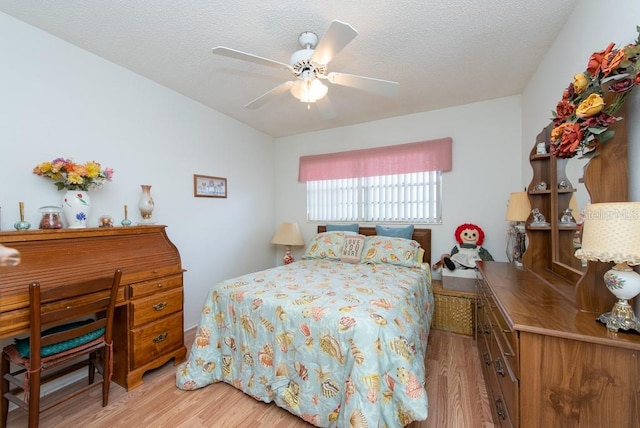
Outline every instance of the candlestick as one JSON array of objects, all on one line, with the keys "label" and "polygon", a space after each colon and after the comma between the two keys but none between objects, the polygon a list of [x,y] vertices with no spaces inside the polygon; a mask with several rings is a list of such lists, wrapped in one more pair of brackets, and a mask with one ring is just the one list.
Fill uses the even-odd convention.
[{"label": "candlestick", "polygon": [[130,226],[132,222],[128,218],[128,207],[125,203],[124,208],[124,218],[121,222],[121,225],[125,227]]},{"label": "candlestick", "polygon": [[28,230],[31,226],[29,222],[25,221],[24,220],[24,202],[19,202],[19,207],[20,221],[14,224],[14,228],[17,230]]}]

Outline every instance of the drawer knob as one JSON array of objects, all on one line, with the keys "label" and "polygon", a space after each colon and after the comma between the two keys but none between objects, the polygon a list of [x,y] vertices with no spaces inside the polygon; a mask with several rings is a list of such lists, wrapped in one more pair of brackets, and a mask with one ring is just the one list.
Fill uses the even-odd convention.
[{"label": "drawer knob", "polygon": [[491,364],[491,360],[489,355],[488,352],[486,352],[483,354],[483,358],[484,362],[486,365],[490,365]]},{"label": "drawer knob", "polygon": [[152,306],[155,311],[160,311],[165,309],[168,305],[169,304],[165,301],[163,302],[158,303]]},{"label": "drawer knob", "polygon": [[495,369],[498,374],[504,377],[505,375],[505,373],[503,363],[501,359],[499,358],[498,357],[495,361]]},{"label": "drawer knob", "polygon": [[159,343],[163,341],[167,338],[168,334],[167,332],[164,332],[152,339],[154,343]]},{"label": "drawer knob", "polygon": [[498,397],[495,401],[495,405],[497,414],[503,419],[506,419],[506,412],[504,408],[504,405],[501,399],[499,398]]},{"label": "drawer knob", "polygon": [[158,289],[163,288],[163,284],[162,283],[158,283],[157,286]]}]

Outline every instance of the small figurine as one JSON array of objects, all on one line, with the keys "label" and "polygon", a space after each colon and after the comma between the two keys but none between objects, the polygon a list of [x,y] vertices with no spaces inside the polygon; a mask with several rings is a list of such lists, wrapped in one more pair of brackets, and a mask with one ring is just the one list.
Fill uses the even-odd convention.
[{"label": "small figurine", "polygon": [[572,208],[566,208],[563,212],[563,214],[560,220],[560,224],[567,226],[576,226],[576,223],[574,218],[572,215]]},{"label": "small figurine", "polygon": [[113,220],[111,216],[107,215],[104,215],[100,217],[99,222],[99,227],[113,227]]},{"label": "small figurine", "polygon": [[542,191],[547,190],[547,183],[544,181],[542,181],[535,185],[534,190],[538,191]]},{"label": "small figurine", "polygon": [[474,224],[462,224],[455,230],[455,236],[458,243],[452,250],[450,254],[443,254],[440,261],[433,266],[434,270],[444,265],[450,270],[455,270],[456,268],[467,269],[476,269],[475,262],[480,260],[489,261],[494,260],[489,251],[481,246],[484,240],[484,232],[480,227]]},{"label": "small figurine", "polygon": [[532,221],[531,226],[549,226],[549,224],[544,216],[539,210],[538,208],[534,208],[532,211],[533,219],[533,223]]},{"label": "small figurine", "polygon": [[546,148],[546,143],[544,142],[540,142],[542,143],[538,143],[536,147],[536,154],[545,154],[547,153]]},{"label": "small figurine", "polygon": [[570,188],[571,187],[567,181],[563,180],[558,184],[558,189],[562,190],[566,190]]}]

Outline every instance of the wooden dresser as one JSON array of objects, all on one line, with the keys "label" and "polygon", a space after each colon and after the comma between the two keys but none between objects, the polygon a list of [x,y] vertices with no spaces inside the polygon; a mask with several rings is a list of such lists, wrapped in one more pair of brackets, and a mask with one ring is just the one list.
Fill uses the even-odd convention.
[{"label": "wooden dresser", "polygon": [[114,325],[114,381],[129,390],[142,384],[142,376],[148,370],[159,367],[173,358],[175,365],[185,359],[186,351],[183,328],[183,271],[178,250],[168,238],[164,226],[151,225],[131,227],[43,230],[12,232],[0,232],[0,243],[18,249],[21,253],[21,264],[16,267],[0,268],[0,338],[8,338],[28,331],[28,283],[38,280],[44,287],[61,285],[70,281],[112,274],[116,268],[121,268],[123,272]]},{"label": "wooden dresser", "polygon": [[625,427],[638,426],[640,419],[640,335],[630,332],[609,333],[605,326],[595,320],[597,314],[579,311],[574,299],[565,287],[574,288],[551,277],[543,278],[525,268],[517,268],[512,264],[496,262],[479,262],[477,329],[478,344],[485,378],[497,425],[507,427]]}]

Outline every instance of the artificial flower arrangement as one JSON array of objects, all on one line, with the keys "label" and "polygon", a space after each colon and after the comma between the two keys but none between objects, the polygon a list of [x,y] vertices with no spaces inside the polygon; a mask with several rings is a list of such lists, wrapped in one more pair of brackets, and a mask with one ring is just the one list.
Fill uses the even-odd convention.
[{"label": "artificial flower arrangement", "polygon": [[[614,49],[614,43],[610,43],[605,50],[593,53],[589,59],[586,71],[575,75],[573,81],[565,91],[553,114],[554,128],[551,133],[551,153],[558,158],[571,158],[579,153],[586,156],[592,156],[599,145],[609,141],[615,133],[609,126],[622,118],[614,116],[635,86],[640,84],[640,35],[635,43],[619,49]],[[612,96],[605,97],[605,92]],[[640,25],[636,29],[640,33]]]},{"label": "artificial flower arrangement", "polygon": [[98,187],[107,182],[111,181],[114,173],[113,169],[109,168],[102,169],[100,163],[94,161],[90,161],[83,164],[76,163],[69,159],[57,158],[50,162],[43,162],[35,166],[32,173],[52,179],[58,190],[66,189],[69,190],[79,190],[86,191],[90,188]]}]

